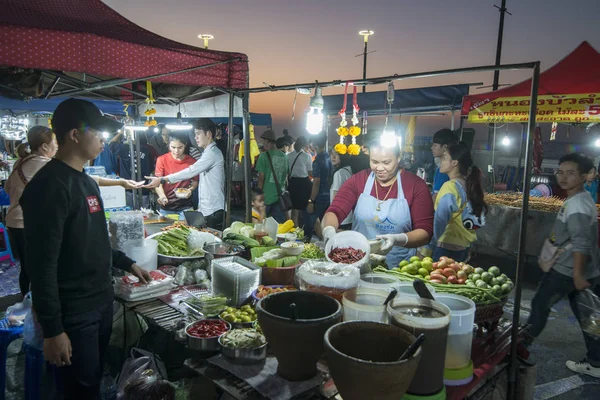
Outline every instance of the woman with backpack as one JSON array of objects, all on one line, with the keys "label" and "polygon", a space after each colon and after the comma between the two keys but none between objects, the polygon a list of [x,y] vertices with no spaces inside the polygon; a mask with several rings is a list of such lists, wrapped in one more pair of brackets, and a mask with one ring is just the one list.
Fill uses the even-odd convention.
[{"label": "woman with backpack", "polygon": [[481,182],[481,170],[474,163],[469,149],[465,143],[449,143],[441,157],[439,172],[448,175],[449,180],[443,184],[435,200],[434,234],[429,247],[433,254],[433,259],[438,260],[443,256],[451,258],[458,262],[468,261],[471,244],[476,240],[476,230],[484,226],[487,209],[484,199],[484,194]]}]

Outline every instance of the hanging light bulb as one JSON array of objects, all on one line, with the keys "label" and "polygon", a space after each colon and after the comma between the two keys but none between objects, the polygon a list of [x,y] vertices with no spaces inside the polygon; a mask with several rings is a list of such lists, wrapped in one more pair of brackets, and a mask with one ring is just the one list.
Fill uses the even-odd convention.
[{"label": "hanging light bulb", "polygon": [[105,131],[102,132],[102,136],[104,139],[108,139],[109,135],[109,133]]},{"label": "hanging light bulb", "polygon": [[596,147],[600,147],[600,138],[598,138],[597,140],[596,138],[595,145]]},{"label": "hanging light bulb", "polygon": [[159,130],[156,126],[153,130],[154,133],[159,133]]},{"label": "hanging light bulb", "polygon": [[397,137],[392,127],[388,126],[388,117],[386,116],[385,124],[380,140],[382,147],[387,148],[392,148],[395,146],[399,145],[399,141],[400,137]]},{"label": "hanging light bulb", "polygon": [[315,88],[315,94],[311,98],[309,104],[309,110],[306,117],[306,130],[311,134],[315,135],[321,132],[323,128],[324,117],[322,111],[324,107],[324,101],[322,95],[322,89],[317,86]]},{"label": "hanging light bulb", "polygon": [[510,139],[507,134],[502,140],[502,144],[505,146],[509,146],[510,144]]}]

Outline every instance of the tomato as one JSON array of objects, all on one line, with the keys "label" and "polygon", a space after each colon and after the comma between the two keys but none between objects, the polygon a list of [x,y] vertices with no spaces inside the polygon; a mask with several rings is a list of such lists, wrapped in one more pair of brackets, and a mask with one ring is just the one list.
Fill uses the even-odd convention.
[{"label": "tomato", "polygon": [[450,268],[445,268],[443,271],[443,275],[447,277],[454,276],[456,275],[456,271],[454,269]]},{"label": "tomato", "polygon": [[458,282],[458,278],[456,276],[452,275],[447,278],[448,283],[457,284]]}]

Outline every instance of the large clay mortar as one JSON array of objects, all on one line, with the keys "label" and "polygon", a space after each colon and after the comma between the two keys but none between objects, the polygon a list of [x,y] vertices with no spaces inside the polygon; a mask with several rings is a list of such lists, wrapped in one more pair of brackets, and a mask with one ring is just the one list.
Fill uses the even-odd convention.
[{"label": "large clay mortar", "polygon": [[417,369],[422,353],[420,348],[412,357],[401,361],[397,361],[404,352],[416,339],[413,335],[401,328],[383,323],[366,321],[349,321],[332,326],[325,334],[325,350],[330,373],[339,392],[344,400],[398,400],[405,394]]},{"label": "large clay mortar", "polygon": [[[259,323],[270,347],[278,361],[278,374],[291,381],[298,381],[310,379],[317,374],[317,362],[324,352],[324,336],[327,329],[339,322],[342,317],[342,307],[338,301],[328,296],[317,293],[302,291],[289,291],[270,295],[257,302],[256,309]],[[295,310],[296,316],[290,305],[296,304]]]}]

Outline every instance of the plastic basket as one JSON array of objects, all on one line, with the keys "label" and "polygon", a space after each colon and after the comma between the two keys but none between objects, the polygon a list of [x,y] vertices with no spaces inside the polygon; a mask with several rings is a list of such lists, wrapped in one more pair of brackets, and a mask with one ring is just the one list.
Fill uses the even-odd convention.
[{"label": "plastic basket", "polygon": [[213,260],[211,266],[211,274],[212,278],[211,285],[211,292],[217,294],[221,294],[231,299],[232,303],[239,306],[249,299],[253,291],[257,289],[260,283],[261,275],[261,268],[240,257],[235,256],[233,257],[227,257]]}]

